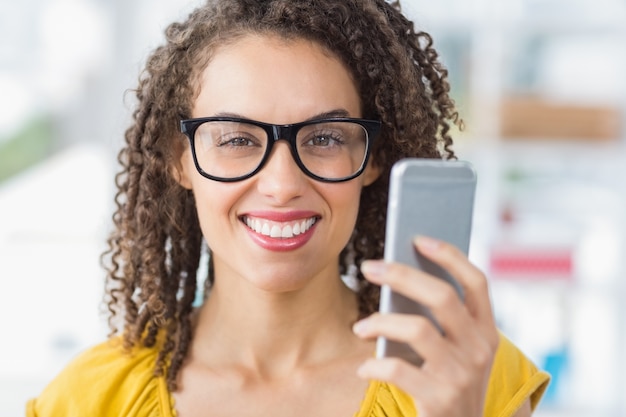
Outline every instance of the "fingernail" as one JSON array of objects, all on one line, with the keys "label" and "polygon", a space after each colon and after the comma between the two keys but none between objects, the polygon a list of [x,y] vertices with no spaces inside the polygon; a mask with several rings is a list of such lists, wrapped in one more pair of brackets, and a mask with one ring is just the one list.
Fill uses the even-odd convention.
[{"label": "fingernail", "polygon": [[439,240],[424,236],[417,236],[414,241],[420,251],[424,252],[433,253],[438,250],[441,244]]},{"label": "fingernail", "polygon": [[366,333],[368,327],[368,323],[367,319],[362,319],[354,324],[353,327],[353,332],[357,334],[357,335],[361,335]]},{"label": "fingernail", "polygon": [[382,275],[386,269],[386,265],[384,261],[376,260],[367,260],[362,262],[361,267],[361,271],[365,274],[370,276],[375,277]]}]

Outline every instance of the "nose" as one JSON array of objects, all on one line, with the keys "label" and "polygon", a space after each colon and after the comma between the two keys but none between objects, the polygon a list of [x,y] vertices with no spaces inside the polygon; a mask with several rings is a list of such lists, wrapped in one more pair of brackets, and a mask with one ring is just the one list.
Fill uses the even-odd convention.
[{"label": "nose", "polygon": [[307,180],[305,175],[298,166],[292,155],[289,144],[283,140],[279,140],[274,145],[270,155],[264,166],[257,175],[257,186],[260,193],[271,198],[277,204],[284,204],[302,195]]}]

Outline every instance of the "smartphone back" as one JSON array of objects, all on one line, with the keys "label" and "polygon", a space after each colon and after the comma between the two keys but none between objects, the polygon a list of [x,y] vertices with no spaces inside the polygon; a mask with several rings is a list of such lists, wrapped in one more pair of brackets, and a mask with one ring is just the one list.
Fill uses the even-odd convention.
[{"label": "smartphone back", "polygon": [[[469,248],[476,181],[476,174],[471,164],[461,161],[450,161],[427,159],[409,158],[396,162],[391,172],[388,206],[384,257],[386,261],[404,263],[424,271],[448,282],[456,289],[462,299],[463,291],[459,284],[442,268],[424,257],[416,251],[412,242],[416,235],[423,235],[451,243],[467,255]],[[380,313],[394,312],[427,316],[438,327],[436,321],[426,307],[392,291],[388,286],[381,287]],[[379,338],[377,345],[377,356],[399,356],[419,366],[422,361],[418,354],[406,344]]]}]

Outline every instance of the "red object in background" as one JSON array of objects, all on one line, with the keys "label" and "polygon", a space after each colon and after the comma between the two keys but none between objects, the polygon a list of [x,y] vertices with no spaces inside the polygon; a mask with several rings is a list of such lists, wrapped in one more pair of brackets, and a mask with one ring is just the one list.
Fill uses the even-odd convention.
[{"label": "red object in background", "polygon": [[490,261],[490,274],[494,279],[511,280],[555,280],[568,281],[573,279],[574,273],[573,250],[570,248],[504,247],[505,248],[493,248],[491,252]]}]

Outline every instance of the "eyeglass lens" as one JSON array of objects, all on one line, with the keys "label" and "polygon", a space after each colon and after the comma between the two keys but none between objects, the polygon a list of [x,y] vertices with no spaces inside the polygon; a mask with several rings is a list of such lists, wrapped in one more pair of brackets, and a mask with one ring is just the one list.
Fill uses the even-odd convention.
[{"label": "eyeglass lens", "polygon": [[[207,174],[222,178],[234,178],[246,175],[257,169],[262,162],[267,150],[270,139],[263,128],[250,123],[227,121],[207,121],[197,128],[194,138],[195,153],[199,165]],[[295,140],[295,149],[302,164],[308,171],[320,177],[334,179],[347,177],[359,171],[365,159],[367,146],[367,131],[360,124],[347,121],[331,121],[302,126],[298,131]]]}]

